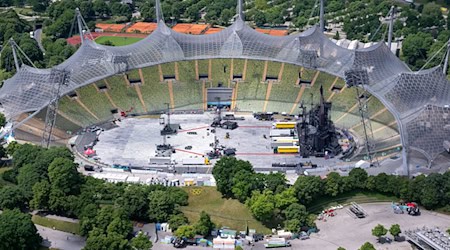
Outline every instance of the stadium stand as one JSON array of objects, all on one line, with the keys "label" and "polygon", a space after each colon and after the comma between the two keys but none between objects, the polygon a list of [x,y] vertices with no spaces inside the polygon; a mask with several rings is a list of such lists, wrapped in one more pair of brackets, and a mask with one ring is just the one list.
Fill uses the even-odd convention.
[{"label": "stadium stand", "polygon": [[59,107],[60,111],[61,112],[71,118],[71,120],[75,121],[81,125],[84,126],[89,126],[90,124],[94,124],[100,122],[86,112],[76,101],[71,99],[67,96],[65,96],[60,99],[59,103]]},{"label": "stadium stand", "polygon": [[125,80],[125,75],[117,75],[111,77],[107,79],[108,85],[109,83],[110,88],[108,92],[113,100],[119,109],[127,111],[132,110],[128,113],[135,114],[139,114],[144,112],[143,108],[138,98],[138,96],[134,88],[128,86]]},{"label": "stadium stand", "polygon": [[106,121],[112,118],[111,110],[114,108],[108,100],[105,93],[99,93],[94,84],[89,85],[78,89],[77,91],[79,94],[79,98],[81,102],[85,105],[102,121]]},{"label": "stadium stand", "polygon": [[245,81],[239,84],[238,88],[238,92],[236,102],[236,106],[239,111],[247,111],[262,110],[264,105],[264,101],[266,96],[267,84],[262,82],[262,76],[264,68],[264,61],[248,60],[247,67],[246,77]]},{"label": "stadium stand", "polygon": [[284,112],[289,113],[297,97],[300,87],[296,84],[298,77],[299,66],[289,64],[285,64],[284,67],[282,78],[280,82],[272,85],[270,100],[266,109],[267,112]]},{"label": "stadium stand", "polygon": [[142,72],[144,79],[144,83],[140,87],[145,103],[149,112],[161,111],[166,109],[167,107],[165,103],[170,103],[169,92],[168,87],[166,82],[161,82],[159,79],[159,73],[158,66],[154,66],[150,67],[144,68],[143,67]]},{"label": "stadium stand", "polygon": [[180,80],[173,83],[173,92],[175,105],[175,109],[180,110],[197,110],[203,108],[203,101],[202,94],[203,96],[202,84],[198,81],[195,80],[195,61],[184,61],[182,62],[178,62],[178,68],[180,76]]},{"label": "stadium stand", "polygon": [[211,61],[211,66],[212,66],[211,70],[212,76],[211,74],[211,78],[213,81],[213,87],[218,87],[218,83],[221,82],[223,87],[228,87],[230,82],[230,81],[231,59],[217,59]]}]

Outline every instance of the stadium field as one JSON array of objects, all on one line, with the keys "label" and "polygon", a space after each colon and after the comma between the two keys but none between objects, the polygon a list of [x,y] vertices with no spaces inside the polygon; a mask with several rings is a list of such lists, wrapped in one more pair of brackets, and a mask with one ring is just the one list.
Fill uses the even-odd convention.
[{"label": "stadium field", "polygon": [[107,36],[102,36],[95,39],[96,43],[101,44],[105,44],[106,41],[110,41],[114,46],[123,46],[132,44],[142,40],[142,38],[132,37],[125,37]]}]

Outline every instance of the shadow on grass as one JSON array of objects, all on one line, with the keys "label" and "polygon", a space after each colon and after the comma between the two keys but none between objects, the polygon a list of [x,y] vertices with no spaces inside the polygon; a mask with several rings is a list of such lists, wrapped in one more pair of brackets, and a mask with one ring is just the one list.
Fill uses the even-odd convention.
[{"label": "shadow on grass", "polygon": [[387,195],[375,192],[365,191],[360,190],[358,191],[353,191],[338,195],[339,196],[333,197],[325,196],[318,199],[311,204],[307,205],[307,210],[311,213],[318,214],[325,209],[338,204],[342,204],[343,205],[351,202],[362,203],[387,202],[393,201],[397,201],[399,199],[396,197],[391,195]]}]

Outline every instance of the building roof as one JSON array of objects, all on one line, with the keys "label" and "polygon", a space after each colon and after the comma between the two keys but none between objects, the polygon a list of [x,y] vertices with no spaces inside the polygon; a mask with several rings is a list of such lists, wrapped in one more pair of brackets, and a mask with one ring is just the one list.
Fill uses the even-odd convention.
[{"label": "building roof", "polygon": [[[361,45],[355,42],[356,48],[352,50],[339,46],[323,34],[319,28],[315,26],[301,33],[284,36],[276,36],[266,35],[254,30],[245,23],[241,9],[237,19],[231,26],[217,33],[206,36],[182,34],[166,26],[159,11],[157,28],[143,40],[127,46],[113,47],[101,45],[87,39],[74,55],[61,64],[48,69],[36,69],[23,64],[14,76],[6,81],[0,91],[0,102],[8,119],[14,119],[23,113],[43,110],[54,98],[54,88],[68,75],[67,84],[61,85],[61,95],[65,95],[79,88],[114,75],[121,74],[129,70],[152,66],[163,63],[187,60],[225,58],[255,59],[282,62],[322,71],[347,80],[354,80],[356,85],[364,84],[365,89],[381,101],[397,120],[403,148],[417,150],[427,157],[430,162],[444,151],[443,143],[446,138],[450,138],[449,120],[442,117],[450,112],[450,85],[441,67],[414,72],[392,53],[383,41],[367,48],[357,48]],[[156,24],[149,24],[146,30],[152,30]]]}]

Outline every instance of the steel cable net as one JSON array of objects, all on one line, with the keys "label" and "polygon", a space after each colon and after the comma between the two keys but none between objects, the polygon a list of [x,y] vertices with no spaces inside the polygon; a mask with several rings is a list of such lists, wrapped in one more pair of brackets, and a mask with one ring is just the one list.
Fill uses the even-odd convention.
[{"label": "steel cable net", "polygon": [[[409,68],[393,54],[383,42],[365,49],[351,50],[338,46],[325,36],[318,27],[313,27],[302,33],[281,37],[275,37],[260,33],[248,26],[240,16],[231,26],[217,33],[208,35],[192,35],[177,33],[160,21],[156,30],[146,38],[132,45],[117,47],[103,46],[89,40],[85,41],[75,54],[55,69],[67,71],[70,75],[68,83],[62,87],[61,94],[67,94],[81,87],[116,74],[120,74],[130,70],[170,62],[185,60],[223,58],[234,58],[266,60],[288,63],[319,70],[343,78],[346,71],[354,69],[363,69],[367,71],[369,79],[367,90],[378,97],[405,129],[400,130],[405,147],[411,145],[427,154],[430,159],[444,150],[442,146],[444,139],[448,138],[447,119],[442,119],[441,111],[449,112],[445,105],[449,104],[449,85],[444,74],[438,68],[417,73],[411,72]],[[4,85],[0,90],[0,101],[8,118],[13,119],[22,113],[44,109],[48,105],[53,97],[52,93],[57,83],[50,81],[51,69],[35,69],[24,65],[13,77],[5,81]],[[419,131],[422,125],[419,121],[422,114],[430,114],[429,105],[436,111],[430,123],[433,130],[429,137]]]}]

